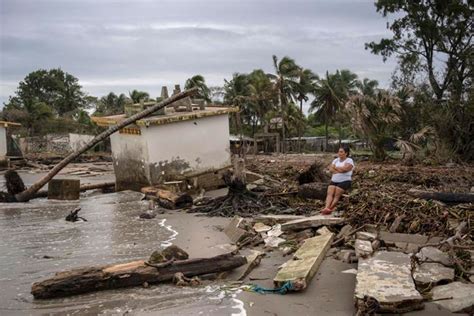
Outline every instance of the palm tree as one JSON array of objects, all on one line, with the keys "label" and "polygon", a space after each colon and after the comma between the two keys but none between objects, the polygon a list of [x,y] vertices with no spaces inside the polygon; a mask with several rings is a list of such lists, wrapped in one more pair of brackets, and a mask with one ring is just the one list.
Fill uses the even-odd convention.
[{"label": "palm tree", "polygon": [[190,89],[194,87],[198,87],[198,93],[199,97],[210,103],[211,101],[210,96],[211,92],[207,85],[206,86],[205,80],[203,76],[198,74],[186,80],[185,85],[185,90]]},{"label": "palm tree", "polygon": [[402,109],[399,99],[395,96],[384,90],[379,90],[372,96],[364,95],[360,94],[351,96],[346,106],[352,117],[354,129],[365,135],[369,141],[376,160],[380,161],[385,159],[386,155],[384,148],[384,143],[388,136],[389,138],[392,132],[401,119]]},{"label": "palm tree", "polygon": [[274,83],[278,92],[278,103],[280,110],[280,114],[282,121],[282,136],[283,142],[282,151],[285,152],[285,137],[286,139],[285,124],[288,104],[296,99],[296,87],[301,68],[296,64],[294,60],[286,56],[279,61],[278,60],[277,56],[273,55],[273,62],[275,74],[270,76],[274,81]]},{"label": "palm tree", "polygon": [[[248,75],[248,90],[249,94],[247,98],[249,104],[253,109],[256,115],[256,121],[262,125],[263,125],[265,118],[266,113],[275,109],[276,99],[275,88],[270,79],[268,75],[261,69],[257,69]],[[255,125],[253,130],[255,133]]]},{"label": "palm tree", "polygon": [[129,92],[129,96],[133,103],[139,103],[143,100],[144,101],[148,101],[149,97],[149,95],[148,93],[143,91],[134,90],[131,92]]},{"label": "palm tree", "polygon": [[97,110],[98,114],[106,115],[110,115],[119,114],[124,112],[124,106],[127,100],[127,98],[124,94],[120,94],[118,97],[115,93],[111,92],[109,94],[101,98],[100,99],[98,103],[98,108]]},{"label": "palm tree", "polygon": [[326,148],[328,148],[328,127],[329,123],[334,121],[336,113],[339,111],[343,103],[343,95],[341,91],[340,81],[337,74],[329,74],[327,71],[325,78],[318,80],[314,88],[314,94],[315,98],[310,105],[310,111],[316,111],[316,116],[322,118],[325,124],[325,138]]},{"label": "palm tree", "polygon": [[371,80],[367,78],[365,78],[361,81],[358,81],[356,85],[362,95],[373,96],[375,95],[376,90],[378,86],[378,81],[376,80]]},{"label": "palm tree", "polygon": [[[320,78],[309,69],[300,69],[298,81],[296,88],[297,95],[296,98],[299,102],[300,108],[300,113],[304,118],[303,109],[303,103],[309,100],[308,94],[314,93],[315,82]],[[301,152],[301,142],[302,126],[298,126],[298,151]],[[300,120],[303,124],[305,122]]]},{"label": "palm tree", "polygon": [[242,113],[242,118],[245,123],[246,120],[248,124],[251,125],[253,115],[254,117],[253,109],[249,106],[248,97],[250,93],[249,90],[249,79],[247,74],[234,73],[232,79],[229,81],[224,78],[224,103],[239,107],[240,109],[236,116],[236,124],[235,128],[241,133],[240,126],[240,119]]}]

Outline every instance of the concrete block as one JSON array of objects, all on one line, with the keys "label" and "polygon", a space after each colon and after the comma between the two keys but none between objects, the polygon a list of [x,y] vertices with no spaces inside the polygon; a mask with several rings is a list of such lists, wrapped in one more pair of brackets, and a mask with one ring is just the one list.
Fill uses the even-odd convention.
[{"label": "concrete block", "polygon": [[292,259],[285,263],[285,264],[278,272],[274,279],[275,286],[280,286],[288,281],[292,282],[295,291],[300,291],[306,288],[318,269],[331,245],[334,237],[334,233],[331,233],[306,239],[301,247],[297,250]]},{"label": "concrete block", "polygon": [[367,297],[376,299],[378,301],[380,308],[377,312],[389,312],[396,313],[419,309],[423,307],[423,298],[416,289],[411,272],[411,263],[410,256],[406,254],[398,252],[390,252],[383,251],[375,253],[372,257],[365,259],[360,259],[358,265],[358,272],[356,280],[355,298],[360,304]]},{"label": "concrete block", "polygon": [[327,226],[344,223],[344,219],[339,217],[320,215],[314,215],[316,216],[307,217],[300,219],[293,220],[282,224],[282,231],[297,230],[301,230],[309,228],[316,228],[322,226]]},{"label": "concrete block", "polygon": [[80,180],[72,179],[52,179],[48,184],[48,199],[65,200],[78,200],[80,196]]},{"label": "concrete block", "polygon": [[[435,287],[432,291],[432,296],[434,303],[439,305],[448,310],[454,313],[458,313],[462,312],[470,314],[474,313],[474,284],[466,284],[459,282],[454,282],[448,284]],[[445,299],[450,298],[452,299]]]},{"label": "concrete block", "polygon": [[367,240],[356,239],[354,246],[357,257],[362,258],[364,258],[371,255],[373,252],[373,250],[371,242]]},{"label": "concrete block", "polygon": [[446,267],[441,264],[437,263],[423,263],[416,267],[414,272],[413,277],[417,285],[425,286],[430,285],[435,285],[442,281],[447,281],[451,282],[454,278],[454,269]]}]

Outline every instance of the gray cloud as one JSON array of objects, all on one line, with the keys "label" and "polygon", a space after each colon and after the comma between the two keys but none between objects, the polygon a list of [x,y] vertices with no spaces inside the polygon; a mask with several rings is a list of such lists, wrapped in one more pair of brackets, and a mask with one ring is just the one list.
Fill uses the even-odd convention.
[{"label": "gray cloud", "polygon": [[381,59],[364,50],[364,43],[386,35],[385,22],[375,11],[372,1],[337,0],[314,1],[294,0],[253,1],[249,0],[154,1],[148,0],[123,1],[119,0],[2,0],[0,14],[1,25],[0,44],[0,99],[2,103],[13,93],[17,85],[28,73],[37,69],[59,67],[76,76],[89,94],[100,96],[111,91],[126,93],[133,89],[143,89],[157,95],[162,84],[184,83],[185,79],[197,73],[203,74],[211,85],[223,85],[223,78],[230,78],[233,72],[248,72],[256,68],[272,71],[272,55],[292,57],[301,65],[321,74],[343,68],[351,69],[361,76],[376,79],[386,86],[394,66],[393,62],[384,64]]}]

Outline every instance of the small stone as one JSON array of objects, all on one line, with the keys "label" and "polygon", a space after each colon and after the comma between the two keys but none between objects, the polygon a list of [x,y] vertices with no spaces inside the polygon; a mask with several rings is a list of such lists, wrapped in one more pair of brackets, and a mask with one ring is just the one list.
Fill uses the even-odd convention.
[{"label": "small stone", "polygon": [[324,226],[320,228],[315,232],[319,235],[330,234],[331,234],[331,230],[330,232],[329,229],[325,226]]},{"label": "small stone", "polygon": [[380,240],[374,240],[373,242],[372,240],[371,246],[372,244],[372,249],[375,251],[379,249],[381,245],[381,244]]},{"label": "small stone", "polygon": [[356,238],[358,239],[370,241],[374,241],[377,237],[377,235],[373,233],[365,232],[357,232],[356,234]]},{"label": "small stone", "polygon": [[143,214],[142,212],[139,216],[139,218],[144,219],[152,219],[156,217],[156,214],[145,212]]},{"label": "small stone", "polygon": [[373,252],[372,246],[370,241],[365,240],[357,239],[354,246],[357,257],[362,258],[360,257],[364,258],[372,254]]},{"label": "small stone", "polygon": [[141,285],[145,288],[148,288],[149,286],[148,282],[145,282]]},{"label": "small stone", "polygon": [[257,233],[266,232],[272,229],[272,227],[264,224],[260,222],[258,222],[254,224],[253,228]]}]

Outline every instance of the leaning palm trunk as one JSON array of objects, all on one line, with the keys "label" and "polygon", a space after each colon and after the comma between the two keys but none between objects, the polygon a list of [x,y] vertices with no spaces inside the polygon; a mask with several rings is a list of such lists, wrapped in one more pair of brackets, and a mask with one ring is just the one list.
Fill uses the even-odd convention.
[{"label": "leaning palm trunk", "polygon": [[97,136],[89,142],[76,151],[71,153],[53,168],[47,174],[25,191],[15,195],[16,200],[19,202],[24,202],[28,201],[36,195],[34,194],[47,183],[67,165],[82,154],[117,131],[133,123],[138,120],[146,117],[164,107],[193,94],[197,91],[197,88],[193,88],[177,94],[161,102],[160,102],[149,108],[126,119],[118,124],[110,127],[105,131]]}]

